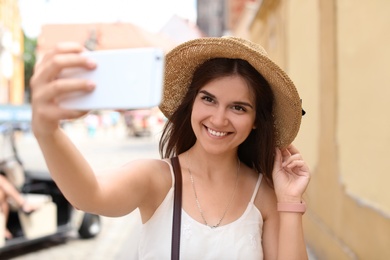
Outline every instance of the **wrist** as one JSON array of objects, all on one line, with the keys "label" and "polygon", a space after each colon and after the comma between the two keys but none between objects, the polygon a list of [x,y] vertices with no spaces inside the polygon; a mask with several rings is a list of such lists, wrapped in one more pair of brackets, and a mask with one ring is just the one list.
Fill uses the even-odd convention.
[{"label": "wrist", "polygon": [[302,196],[296,196],[280,195],[282,196],[277,196],[277,199],[278,203],[301,203],[303,201]]},{"label": "wrist", "polygon": [[53,142],[53,141],[61,132],[62,131],[60,127],[58,125],[56,128],[40,129],[33,129],[33,131],[35,138],[39,141]]},{"label": "wrist", "polygon": [[285,212],[298,213],[304,214],[306,210],[306,203],[302,200],[299,202],[278,202],[277,205],[277,211],[281,212]]}]

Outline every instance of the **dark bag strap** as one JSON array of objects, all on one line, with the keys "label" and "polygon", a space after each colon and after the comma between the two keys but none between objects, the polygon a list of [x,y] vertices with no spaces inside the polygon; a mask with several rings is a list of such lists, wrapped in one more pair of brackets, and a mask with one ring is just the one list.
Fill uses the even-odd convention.
[{"label": "dark bag strap", "polygon": [[175,177],[174,198],[173,218],[172,233],[171,256],[171,260],[180,260],[180,241],[181,223],[181,219],[182,197],[182,178],[181,169],[178,157],[172,157],[171,160]]}]

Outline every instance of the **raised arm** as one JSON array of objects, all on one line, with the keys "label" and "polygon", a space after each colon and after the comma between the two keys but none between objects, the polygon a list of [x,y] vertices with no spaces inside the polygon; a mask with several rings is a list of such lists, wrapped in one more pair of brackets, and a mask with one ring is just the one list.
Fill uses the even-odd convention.
[{"label": "raised arm", "polygon": [[47,53],[37,65],[31,82],[32,92],[32,108],[33,112],[32,123],[33,131],[41,149],[52,177],[66,197],[74,206],[82,210],[110,216],[119,216],[130,212],[137,207],[141,206],[150,189],[155,188],[150,180],[151,172],[158,172],[157,168],[152,165],[159,165],[158,161],[153,163],[142,161],[134,162],[105,175],[96,175],[87,161],[59,126],[60,119],[73,119],[83,116],[85,112],[64,109],[58,106],[58,99],[64,95],[76,91],[93,91],[95,83],[82,79],[59,79],[58,76],[62,69],[66,68],[77,67],[93,70],[96,66],[93,62],[82,56],[83,47],[76,43],[65,43],[57,46],[57,48]]},{"label": "raised arm", "polygon": [[[274,188],[276,196],[270,196],[263,233],[263,243],[265,259],[286,259],[297,260],[308,259],[304,238],[302,220],[302,212],[298,212],[303,200],[302,196],[306,189],[310,179],[310,174],[307,166],[298,150],[292,144],[284,150],[277,149],[276,154],[273,173]],[[277,212],[277,203],[285,204]]]}]

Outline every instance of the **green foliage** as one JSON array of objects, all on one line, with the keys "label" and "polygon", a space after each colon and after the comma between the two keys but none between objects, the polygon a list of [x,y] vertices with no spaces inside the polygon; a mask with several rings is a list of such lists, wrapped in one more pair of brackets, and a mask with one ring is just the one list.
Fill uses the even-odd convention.
[{"label": "green foliage", "polygon": [[24,62],[24,78],[25,94],[29,101],[30,99],[30,94],[31,92],[29,84],[30,84],[30,80],[32,76],[36,60],[36,56],[35,51],[36,53],[37,39],[35,38],[30,38],[25,35],[24,36],[24,52],[23,56]]}]

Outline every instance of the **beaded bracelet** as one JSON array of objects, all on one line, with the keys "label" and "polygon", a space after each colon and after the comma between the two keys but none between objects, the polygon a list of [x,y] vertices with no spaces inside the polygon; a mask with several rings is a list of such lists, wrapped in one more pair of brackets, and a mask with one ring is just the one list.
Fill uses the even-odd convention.
[{"label": "beaded bracelet", "polygon": [[306,210],[306,205],[304,201],[300,202],[302,203],[284,203],[278,202],[277,205],[277,210],[281,212],[295,212],[304,214]]}]

